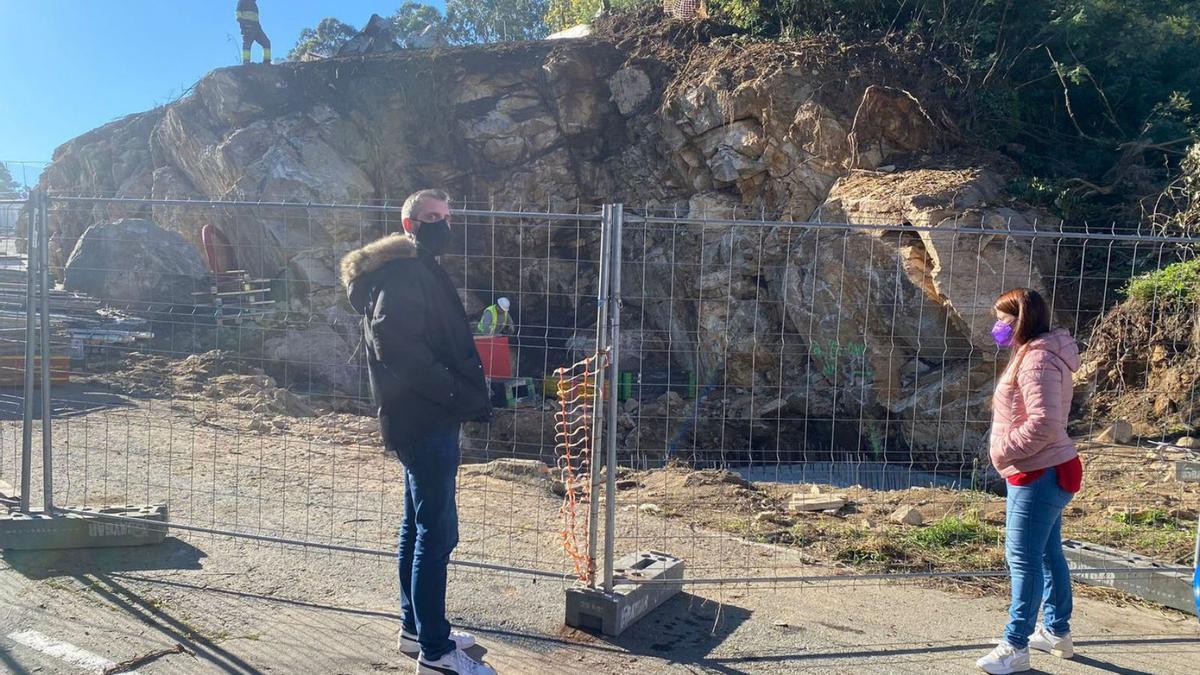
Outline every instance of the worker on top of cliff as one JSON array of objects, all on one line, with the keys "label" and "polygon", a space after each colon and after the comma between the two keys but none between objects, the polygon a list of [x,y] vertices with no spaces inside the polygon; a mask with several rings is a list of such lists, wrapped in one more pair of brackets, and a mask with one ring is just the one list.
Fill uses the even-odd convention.
[{"label": "worker on top of cliff", "polygon": [[251,54],[252,46],[256,41],[263,49],[263,64],[272,64],[271,43],[260,24],[257,0],[238,0],[236,14],[242,37],[242,62],[244,66],[251,62]]},{"label": "worker on top of cliff", "polygon": [[509,313],[510,305],[509,298],[501,297],[496,302],[485,309],[477,325],[477,333],[481,335],[493,336],[512,332],[512,324]]}]

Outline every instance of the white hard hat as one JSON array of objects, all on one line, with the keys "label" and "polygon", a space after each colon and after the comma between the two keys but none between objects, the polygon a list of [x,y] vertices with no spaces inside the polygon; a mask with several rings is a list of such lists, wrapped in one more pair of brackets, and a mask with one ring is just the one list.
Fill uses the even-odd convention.
[{"label": "white hard hat", "polygon": [[509,299],[505,297],[500,297],[497,301],[498,306],[505,312],[509,311],[510,307],[510,303]]}]

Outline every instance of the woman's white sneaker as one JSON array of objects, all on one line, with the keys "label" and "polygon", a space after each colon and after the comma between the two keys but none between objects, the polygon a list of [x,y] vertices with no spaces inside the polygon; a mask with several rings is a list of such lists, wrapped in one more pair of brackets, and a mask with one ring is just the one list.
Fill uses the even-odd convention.
[{"label": "woman's white sneaker", "polygon": [[1031,669],[1028,648],[1018,650],[1004,639],[987,655],[977,660],[976,665],[983,671],[992,675],[1005,675],[1027,671]]},{"label": "woman's white sneaker", "polygon": [[418,660],[417,675],[496,675],[496,671],[490,666],[476,661],[460,648],[456,649],[436,660],[428,660],[422,653]]},{"label": "woman's white sneaker", "polygon": [[[420,647],[417,635],[409,633],[401,629],[399,636],[398,643],[399,650],[405,655],[413,658],[417,658],[420,651]],[[465,632],[452,629],[450,634],[450,638],[458,648],[464,650],[469,649],[476,644],[476,639],[472,634]]]},{"label": "woman's white sneaker", "polygon": [[1043,625],[1039,624],[1029,640],[1029,647],[1036,650],[1046,652],[1059,658],[1068,659],[1073,658],[1073,644],[1069,633],[1062,636],[1056,636],[1048,631]]}]

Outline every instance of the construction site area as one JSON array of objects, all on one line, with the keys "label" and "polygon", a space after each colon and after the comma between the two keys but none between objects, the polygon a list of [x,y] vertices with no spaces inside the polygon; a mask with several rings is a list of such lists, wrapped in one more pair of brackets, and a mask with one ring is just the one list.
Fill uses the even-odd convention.
[{"label": "construction site area", "polygon": [[[1015,288],[1045,297],[1047,320],[1079,347],[1078,367],[1063,382],[1065,429],[1082,465],[1082,487],[1061,512],[1061,535],[1075,593],[1072,659],[1034,654],[1035,673],[1194,673],[1200,660],[1200,274],[1193,230],[1162,219],[1089,221],[1070,212],[1022,162],[1026,146],[974,134],[976,120],[933,51],[818,32],[754,40],[707,16],[706,3],[650,3],[542,38],[453,46],[432,27],[401,41],[378,15],[329,50],[315,29],[287,60],[244,42],[244,65],[214,69],[173,101],[114,120],[60,145],[33,183],[0,194],[0,670],[16,673],[411,673],[417,664],[399,650],[398,535],[406,504],[406,469],[381,432],[375,316],[351,299],[344,259],[412,227],[404,198],[425,187],[447,190],[446,240],[437,260],[465,313],[445,321],[470,332],[492,411],[462,424],[456,482],[457,546],[451,556],[446,618],[479,638],[469,653],[502,673],[973,673],[979,656],[996,646],[1009,604],[1005,493],[1014,484],[995,470],[989,447],[996,391],[1010,359],[996,334],[996,299]],[[1182,204],[1200,180],[1181,180],[1170,193]],[[1200,176],[1200,150],[1175,162]]]},{"label": "construction site area", "polygon": [[[464,297],[472,298],[471,270],[522,270],[515,286],[488,286],[514,300],[511,334],[476,336],[496,407],[492,423],[467,425],[457,488],[462,537],[452,564],[455,618],[489,638],[488,662],[505,672],[552,672],[565,661],[612,673],[635,664],[654,673],[686,666],[704,672],[912,672],[970,662],[1005,603],[1004,500],[967,448],[931,457],[892,446],[894,438],[852,440],[844,429],[862,419],[898,429],[922,424],[921,417],[890,421],[841,407],[820,414],[793,380],[753,389],[697,376],[661,358],[679,345],[644,328],[650,293],[604,302],[617,282],[692,275],[682,259],[661,268],[627,260],[619,281],[611,277],[615,226],[647,247],[655,222],[622,223],[609,207],[594,215],[460,210],[464,243],[512,238],[517,250],[465,249],[447,263],[464,271]],[[291,282],[242,272],[246,248],[204,246],[217,226],[200,226],[195,278],[100,263],[67,263],[64,284],[17,252],[7,273],[8,362],[0,470],[10,514],[4,530],[13,640],[63,640],[52,627],[76,606],[95,627],[68,642],[109,672],[299,671],[315,657],[299,646],[320,639],[324,664],[307,673],[404,670],[404,657],[394,652],[394,544],[403,502],[402,466],[384,450],[353,337],[359,322],[290,298]],[[1081,588],[1079,639],[1090,651],[1051,673],[1137,667],[1148,649],[1164,659],[1150,672],[1186,672],[1200,636],[1187,614],[1200,485],[1176,474],[1194,455],[1189,440],[1081,417],[1076,437],[1090,480],[1064,514],[1064,533]],[[807,349],[811,386],[883,367],[860,348]],[[152,203],[137,206],[222,214],[239,228],[269,209],[273,217],[313,223],[314,206]],[[649,588],[655,597],[622,615],[571,616],[570,590],[592,587],[635,598]],[[124,293],[174,288],[173,302],[100,300],[70,286],[98,270]],[[34,239],[53,213],[62,218],[131,202],[33,198]],[[338,219],[365,230],[387,217],[387,208],[338,207]],[[585,325],[554,325],[559,302],[596,307]],[[762,237],[764,227],[845,238],[818,225],[745,224]],[[193,246],[139,234],[108,246]],[[24,393],[26,326],[34,326],[32,387]],[[38,506],[50,501],[65,529],[46,529]],[[790,369],[786,339],[763,362]],[[968,434],[971,420],[941,419],[945,434]],[[533,237],[576,254],[571,261],[549,257]],[[670,229],[707,233],[710,223],[680,219]],[[942,640],[929,641],[927,611],[933,603]],[[23,414],[29,421],[30,453],[23,455]],[[703,345],[693,344],[689,362],[704,364]],[[170,250],[147,252],[142,260],[170,259]],[[49,371],[39,368],[42,346],[49,346]],[[118,233],[145,224],[118,219]],[[126,638],[112,642],[112,620]]]}]

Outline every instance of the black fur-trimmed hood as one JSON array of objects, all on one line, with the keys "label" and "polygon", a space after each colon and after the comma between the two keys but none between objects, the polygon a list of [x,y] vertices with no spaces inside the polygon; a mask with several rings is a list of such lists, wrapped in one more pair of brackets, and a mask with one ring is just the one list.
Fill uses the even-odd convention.
[{"label": "black fur-trimmed hood", "polygon": [[357,278],[378,269],[387,263],[397,259],[418,257],[418,246],[415,238],[407,234],[392,234],[377,240],[349,253],[342,258],[340,265],[340,275],[342,283],[347,287]]},{"label": "black fur-trimmed hood", "polygon": [[401,259],[413,259],[418,256],[419,248],[415,238],[407,234],[392,234],[377,240],[349,253],[342,258],[340,265],[340,278],[347,290],[351,305],[361,313],[365,311],[368,292],[372,284],[364,278],[393,261]]}]

